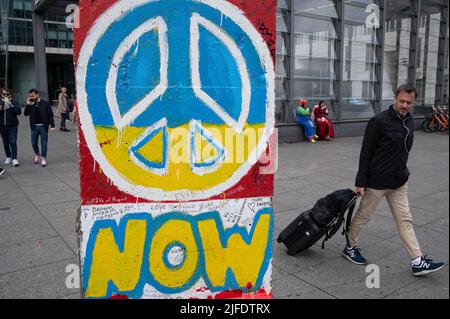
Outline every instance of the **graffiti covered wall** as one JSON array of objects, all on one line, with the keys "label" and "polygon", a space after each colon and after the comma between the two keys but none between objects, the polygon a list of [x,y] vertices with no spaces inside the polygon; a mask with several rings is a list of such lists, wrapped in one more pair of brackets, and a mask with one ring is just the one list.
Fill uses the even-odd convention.
[{"label": "graffiti covered wall", "polygon": [[83,294],[89,298],[110,298],[119,296],[133,298],[262,298],[271,296],[271,275],[273,218],[272,203],[274,172],[274,134],[275,80],[274,70],[276,1],[170,0],[106,0],[100,1],[80,0],[80,27],[75,34],[77,96],[80,118],[79,142],[82,208],[80,218],[80,254]]}]

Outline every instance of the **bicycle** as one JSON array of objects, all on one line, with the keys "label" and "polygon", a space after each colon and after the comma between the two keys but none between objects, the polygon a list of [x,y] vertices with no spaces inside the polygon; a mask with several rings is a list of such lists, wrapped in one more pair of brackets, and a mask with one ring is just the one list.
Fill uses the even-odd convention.
[{"label": "bicycle", "polygon": [[449,129],[449,123],[448,106],[432,106],[433,113],[426,116],[426,118],[422,124],[422,128],[426,133],[440,131],[445,131]]}]

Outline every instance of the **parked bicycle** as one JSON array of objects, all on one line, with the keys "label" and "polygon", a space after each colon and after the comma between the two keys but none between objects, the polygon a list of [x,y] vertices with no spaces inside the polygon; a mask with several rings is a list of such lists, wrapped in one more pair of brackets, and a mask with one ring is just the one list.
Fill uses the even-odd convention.
[{"label": "parked bicycle", "polygon": [[449,121],[448,106],[446,105],[444,106],[432,106],[433,113],[427,116],[422,125],[422,129],[426,132],[445,131],[449,129]]}]

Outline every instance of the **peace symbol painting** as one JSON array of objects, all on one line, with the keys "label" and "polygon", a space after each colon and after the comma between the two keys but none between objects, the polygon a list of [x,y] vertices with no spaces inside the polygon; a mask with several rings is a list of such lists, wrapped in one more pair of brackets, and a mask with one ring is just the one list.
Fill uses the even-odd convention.
[{"label": "peace symbol painting", "polygon": [[78,233],[83,297],[88,298],[202,298],[271,298],[273,218],[272,200],[276,157],[275,104],[275,24],[276,0],[80,0],[80,27],[75,32],[75,50],[77,93],[77,103],[79,110],[79,145],[82,207],[79,218]]}]

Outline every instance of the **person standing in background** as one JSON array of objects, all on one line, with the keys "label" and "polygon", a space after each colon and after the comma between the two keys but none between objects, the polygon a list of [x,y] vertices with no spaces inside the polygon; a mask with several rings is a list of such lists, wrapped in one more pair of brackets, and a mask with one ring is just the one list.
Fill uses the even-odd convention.
[{"label": "person standing in background", "polygon": [[69,114],[68,101],[67,88],[63,86],[61,88],[61,93],[59,94],[58,101],[57,111],[61,116],[61,118],[60,131],[69,132],[71,131],[66,128],[66,121],[69,120]]},{"label": "person standing in background", "polygon": [[22,112],[21,108],[17,102],[13,101],[12,92],[9,88],[4,88],[1,90],[0,111],[0,132],[2,139],[6,156],[5,165],[12,164],[13,168],[19,166],[20,164],[17,158],[17,144],[18,126],[19,124],[18,117]]}]

